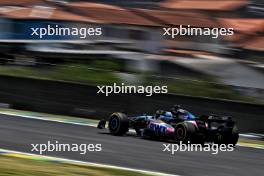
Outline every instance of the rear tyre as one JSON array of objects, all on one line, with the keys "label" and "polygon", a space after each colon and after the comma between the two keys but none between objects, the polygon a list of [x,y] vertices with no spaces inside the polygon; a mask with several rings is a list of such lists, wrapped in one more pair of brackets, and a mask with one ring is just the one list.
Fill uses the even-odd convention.
[{"label": "rear tyre", "polygon": [[120,136],[124,135],[127,131],[128,133],[129,127],[129,121],[126,115],[122,113],[115,113],[110,116],[109,121],[108,127],[111,134],[115,135]]},{"label": "rear tyre", "polygon": [[234,147],[237,143],[239,138],[239,134],[238,129],[236,125],[234,125],[231,136],[230,136],[229,140],[229,144],[233,144]]},{"label": "rear tyre", "polygon": [[193,142],[194,140],[194,138],[193,137],[196,131],[196,129],[194,125],[190,123],[180,123],[176,125],[175,128],[174,134],[176,142],[188,143],[188,141]]},{"label": "rear tyre", "polygon": [[216,143],[221,144],[232,144],[234,146],[236,145],[238,141],[239,135],[238,129],[236,125],[233,126],[235,127],[233,127],[231,132],[229,131],[230,132],[225,132],[223,127],[219,129],[219,134],[218,134]]}]

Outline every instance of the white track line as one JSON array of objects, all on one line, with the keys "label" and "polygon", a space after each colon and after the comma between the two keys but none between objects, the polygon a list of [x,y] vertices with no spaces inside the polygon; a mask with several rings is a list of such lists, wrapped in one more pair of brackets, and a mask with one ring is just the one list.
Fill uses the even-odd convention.
[{"label": "white track line", "polygon": [[21,117],[31,119],[33,119],[47,121],[62,123],[68,124],[72,124],[76,125],[85,126],[96,127],[96,125],[92,124],[81,123],[69,121],[65,121],[56,119],[52,119],[43,117],[39,117],[26,115],[19,115],[15,113],[9,112],[0,112],[0,114],[11,116]]},{"label": "white track line", "polygon": [[263,137],[264,139],[264,134],[254,133],[250,133],[248,134],[260,137]]},{"label": "white track line", "polygon": [[262,134],[258,134],[258,135],[253,133],[249,133],[247,134],[238,134],[242,137],[255,138],[259,138],[260,139],[264,137]]},{"label": "white track line", "polygon": [[169,174],[158,172],[151,171],[138,169],[131,168],[125,167],[116,166],[104,164],[94,163],[91,162],[87,162],[76,160],[67,159],[63,158],[47,156],[39,155],[30,153],[15,151],[12,150],[0,149],[0,152],[15,154],[17,154],[29,156],[44,158],[51,160],[56,161],[67,163],[77,164],[86,165],[102,168],[106,168],[122,170],[129,171],[137,172],[151,175],[160,176],[181,176],[179,175]]}]

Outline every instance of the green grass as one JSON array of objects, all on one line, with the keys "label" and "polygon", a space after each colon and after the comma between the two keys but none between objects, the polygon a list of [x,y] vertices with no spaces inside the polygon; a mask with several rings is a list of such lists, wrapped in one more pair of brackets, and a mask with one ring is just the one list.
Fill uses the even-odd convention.
[{"label": "green grass", "polygon": [[194,96],[213,98],[220,99],[224,99],[242,101],[254,103],[256,103],[256,99],[254,97],[244,96],[241,95],[227,86],[219,84],[217,84],[215,80],[211,81],[211,80],[206,81],[204,80],[200,80],[196,81],[185,79],[178,79],[162,80],[148,79],[147,83],[148,82],[149,82],[154,85],[161,85],[159,86],[167,85],[169,90],[169,93],[174,93],[183,95]]},{"label": "green grass", "polygon": [[[109,85],[115,83],[121,83],[120,79],[114,72],[109,70],[119,71],[122,69],[122,65],[109,61],[96,61],[89,64],[64,64],[56,66],[42,68],[34,67],[12,66],[0,66],[0,75],[6,75],[20,77],[27,77],[39,79],[58,80],[68,81],[75,82],[83,83],[91,85]],[[234,100],[243,101],[254,103],[258,103],[254,97],[247,96],[243,96],[229,87],[224,85],[216,84],[210,82],[209,78],[203,79],[199,81],[191,81],[187,79],[155,79],[148,74],[146,72],[142,78],[145,85],[160,85],[162,86],[167,85],[170,93],[182,94],[192,96],[197,96],[213,98]],[[217,82],[214,79],[213,82]]]},{"label": "green grass", "polygon": [[65,65],[60,65],[55,67],[51,67],[47,69],[30,67],[5,66],[0,66],[0,75],[4,75],[20,77],[27,77],[41,79],[57,80],[70,81],[83,83],[98,84],[108,84],[114,82],[119,82],[119,79],[116,77],[114,73],[107,71],[100,71],[93,69],[88,65],[78,64],[63,64]]},{"label": "green grass", "polygon": [[102,168],[91,166],[80,165],[63,163],[44,161],[34,160],[0,155],[0,176],[56,176],[137,176],[150,176],[150,175],[137,172],[121,170],[108,168]]}]

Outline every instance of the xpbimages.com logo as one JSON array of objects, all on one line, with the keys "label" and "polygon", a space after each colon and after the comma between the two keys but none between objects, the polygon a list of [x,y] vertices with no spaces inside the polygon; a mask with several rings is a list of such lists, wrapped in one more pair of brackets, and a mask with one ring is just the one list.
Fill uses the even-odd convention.
[{"label": "xpbimages.com logo", "polygon": [[102,145],[100,144],[71,144],[61,143],[58,141],[50,142],[52,141],[47,141],[47,143],[37,144],[31,144],[31,150],[32,152],[36,152],[41,155],[46,152],[77,152],[83,155],[84,155],[88,152],[98,152],[102,151]]},{"label": "xpbimages.com logo", "polygon": [[163,144],[163,152],[168,152],[173,155],[177,152],[194,152],[192,151],[199,152],[197,151],[204,152],[209,152],[214,155],[219,153],[220,152],[230,152],[234,151],[234,145],[232,144],[211,144],[207,143],[203,145],[201,144],[191,144],[189,140],[187,144],[181,142],[178,144]]},{"label": "xpbimages.com logo", "polygon": [[76,37],[76,36],[82,39],[86,38],[89,36],[101,36],[102,34],[102,28],[96,27],[98,28],[90,27],[88,28],[84,27],[80,28],[74,27],[62,27],[58,25],[53,26],[51,25],[47,25],[47,27],[35,28],[30,28],[31,30],[31,36],[36,37],[40,39],[44,38],[46,36],[69,36]]},{"label": "xpbimages.com logo", "polygon": [[166,36],[173,39],[177,37],[178,36],[210,36],[214,39],[216,39],[220,36],[230,36],[234,35],[234,29],[232,28],[209,28],[193,27],[190,25],[186,26],[180,25],[181,26],[174,28],[176,27],[170,28],[172,27],[164,28],[163,29],[163,36]]},{"label": "xpbimages.com logo", "polygon": [[97,93],[100,94],[105,94],[105,96],[109,96],[111,94],[144,94],[147,96],[151,96],[154,94],[164,94],[168,93],[168,87],[166,86],[154,86],[132,85],[125,85],[125,83],[121,83],[121,85],[117,85],[115,82],[113,85],[107,86],[97,86],[98,90]]}]

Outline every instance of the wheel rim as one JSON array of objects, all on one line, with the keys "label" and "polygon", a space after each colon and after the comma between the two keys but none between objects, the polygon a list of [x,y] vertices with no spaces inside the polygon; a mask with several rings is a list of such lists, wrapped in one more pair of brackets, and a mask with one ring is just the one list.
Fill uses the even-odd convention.
[{"label": "wheel rim", "polygon": [[183,128],[178,128],[176,131],[176,135],[178,140],[180,140],[184,139],[185,135],[184,130]]},{"label": "wheel rim", "polygon": [[118,119],[117,118],[113,118],[111,121],[110,126],[112,130],[116,130],[118,126]]}]

